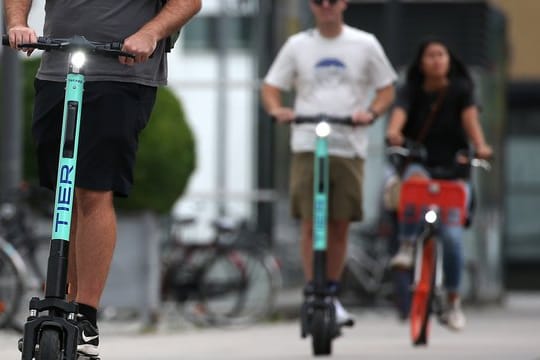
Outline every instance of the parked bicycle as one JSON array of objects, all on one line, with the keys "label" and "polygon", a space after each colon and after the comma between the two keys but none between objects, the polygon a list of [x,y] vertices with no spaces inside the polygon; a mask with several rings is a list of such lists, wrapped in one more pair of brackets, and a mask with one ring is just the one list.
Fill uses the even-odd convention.
[{"label": "parked bicycle", "polygon": [[347,252],[347,257],[341,283],[342,285],[342,296],[351,295],[357,304],[366,305],[385,306],[393,302],[394,290],[394,286],[392,272],[389,266],[391,254],[389,248],[389,244],[388,235],[384,233],[379,224],[358,229],[355,233],[354,241],[349,242]]},{"label": "parked bicycle", "polygon": [[[464,182],[447,180],[457,178],[467,178],[471,167],[481,167],[489,171],[490,165],[486,160],[476,159],[468,154],[456,154],[456,166],[449,168],[429,168],[432,179],[412,177],[402,184],[399,204],[398,215],[401,221],[408,224],[420,224],[414,244],[414,274],[412,288],[412,297],[410,313],[410,334],[413,345],[426,345],[429,337],[429,322],[431,314],[435,314],[440,322],[445,322],[442,317],[444,304],[443,299],[443,244],[438,230],[441,224],[465,224],[469,215],[466,186]],[[415,144],[407,147],[389,147],[389,153],[422,162],[425,158],[425,150],[421,145]]]},{"label": "parked bicycle", "polygon": [[45,279],[46,262],[42,259],[47,250],[49,243],[48,237],[40,235],[36,232],[34,224],[35,216],[33,209],[43,212],[50,212],[49,205],[53,208],[49,197],[36,187],[23,183],[0,202],[0,327],[10,327],[22,332],[22,326],[15,317],[20,307],[24,293],[31,291],[37,292],[43,290]]},{"label": "parked bicycle", "polygon": [[224,219],[218,219],[212,224],[216,233],[215,237],[204,243],[190,242],[181,236],[181,229],[195,223],[195,218],[172,219],[171,231],[163,250],[162,298],[166,301],[173,301],[183,307],[182,312],[187,319],[199,325],[229,326],[249,324],[265,318],[272,313],[277,295],[281,287],[281,274],[278,262],[269,249],[267,237],[250,230],[246,222],[232,223]]}]

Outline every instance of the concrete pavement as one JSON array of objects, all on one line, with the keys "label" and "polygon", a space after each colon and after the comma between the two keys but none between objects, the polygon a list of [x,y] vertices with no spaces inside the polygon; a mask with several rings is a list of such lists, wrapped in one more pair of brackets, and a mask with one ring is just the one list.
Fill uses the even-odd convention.
[{"label": "concrete pavement", "polygon": [[[432,322],[432,336],[429,346],[424,348],[413,348],[408,341],[408,326],[398,322],[392,312],[361,310],[355,312],[357,323],[353,329],[345,329],[345,335],[334,342],[333,359],[477,359],[540,360],[540,295],[511,295],[504,307],[466,308],[468,326],[464,332],[454,333]],[[109,322],[102,324],[102,360],[160,360],[183,359],[198,360],[223,359],[270,360],[277,359],[298,360],[312,358],[310,340],[300,340],[297,321],[285,320],[277,322],[261,324],[245,328],[227,329],[198,329],[190,327],[178,327],[162,326],[154,333],[143,334],[132,324]],[[9,332],[0,331],[0,360],[20,359],[16,347],[17,335]]]}]

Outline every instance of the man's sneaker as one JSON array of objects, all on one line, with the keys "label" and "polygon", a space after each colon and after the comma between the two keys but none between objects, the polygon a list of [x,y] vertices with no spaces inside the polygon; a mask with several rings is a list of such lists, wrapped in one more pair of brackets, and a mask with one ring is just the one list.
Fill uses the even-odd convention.
[{"label": "man's sneaker", "polygon": [[339,326],[353,326],[354,324],[354,319],[345,309],[337,298],[334,298],[333,301],[336,313],[336,321]]},{"label": "man's sneaker", "polygon": [[408,269],[412,268],[413,264],[414,252],[414,248],[412,244],[408,243],[402,243],[397,253],[390,261],[390,266],[396,268],[403,268]]},{"label": "man's sneaker", "polygon": [[461,303],[459,299],[448,305],[447,309],[446,309],[441,316],[441,321],[445,324],[451,329],[457,331],[463,330],[466,324],[466,319],[461,307]]},{"label": "man's sneaker", "polygon": [[98,348],[99,342],[99,333],[97,329],[87,320],[82,319],[78,323],[79,331],[77,351],[79,355],[81,355],[91,359],[97,358],[99,354]]}]

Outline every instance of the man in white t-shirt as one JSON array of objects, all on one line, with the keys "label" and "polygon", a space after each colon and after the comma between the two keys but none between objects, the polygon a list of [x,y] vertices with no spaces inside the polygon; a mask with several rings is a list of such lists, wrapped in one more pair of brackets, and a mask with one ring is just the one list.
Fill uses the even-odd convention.
[{"label": "man in white t-shirt", "polygon": [[[329,217],[329,234],[327,254],[327,272],[329,287],[338,288],[346,256],[348,227],[350,222],[362,220],[362,198],[363,164],[367,149],[367,127],[390,106],[394,98],[394,84],[396,75],[381,46],[373,35],[346,25],[342,16],[347,6],[346,0],[308,0],[315,18],[316,28],[301,32],[289,38],[278,54],[265,79],[262,89],[262,100],[267,112],[280,123],[291,123],[296,116],[313,116],[323,114],[336,117],[351,117],[359,126],[353,127],[333,124],[329,139],[330,169]],[[292,216],[301,219],[301,243],[304,273],[309,287],[312,279],[313,154],[315,146],[314,125],[304,124],[299,125],[293,124],[291,138],[292,160],[290,186]],[[296,94],[294,109],[283,106],[281,98],[282,92],[294,90]],[[338,322],[348,322],[350,317],[336,298],[335,303]]]}]

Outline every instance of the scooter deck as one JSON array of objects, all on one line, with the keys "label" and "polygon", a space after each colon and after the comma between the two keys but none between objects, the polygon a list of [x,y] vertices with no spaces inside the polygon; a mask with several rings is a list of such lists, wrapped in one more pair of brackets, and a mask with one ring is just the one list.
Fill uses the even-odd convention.
[{"label": "scooter deck", "polygon": [[77,357],[77,360],[101,360],[101,358],[99,357],[91,357],[84,355],[79,354]]}]

